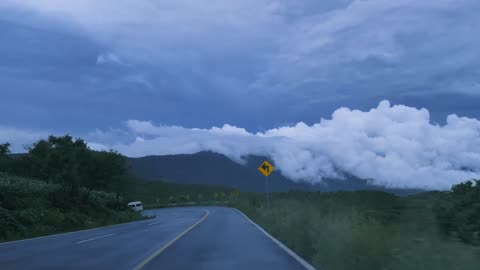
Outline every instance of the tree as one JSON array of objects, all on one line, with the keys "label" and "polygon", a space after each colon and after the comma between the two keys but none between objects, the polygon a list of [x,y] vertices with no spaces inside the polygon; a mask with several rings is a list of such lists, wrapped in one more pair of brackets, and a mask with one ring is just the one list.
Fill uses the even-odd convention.
[{"label": "tree", "polygon": [[85,187],[89,189],[112,191],[123,194],[126,180],[126,162],[124,157],[117,153],[112,151],[94,151],[88,148],[86,142],[81,139],[73,139],[69,134],[61,137],[49,136],[48,140],[40,140],[31,146],[27,157],[29,166],[29,176],[60,184],[67,189],[75,190],[81,187]]},{"label": "tree", "polygon": [[10,149],[9,149],[11,145],[7,142],[8,143],[0,144],[0,158],[4,158],[7,157],[8,154],[10,154]]},{"label": "tree", "polygon": [[441,199],[436,203],[435,210],[440,226],[445,233],[455,235],[465,242],[476,245],[480,245],[480,180],[470,180],[452,187],[452,191],[443,195]]},{"label": "tree", "polygon": [[9,171],[12,164],[12,160],[8,158],[8,154],[10,153],[10,148],[9,150],[10,144],[8,143],[3,143],[5,144],[0,144],[0,171],[3,172],[7,172]]},{"label": "tree", "polygon": [[86,143],[82,140],[78,139],[74,140],[70,135],[59,137],[49,136],[48,140],[41,140],[35,143],[29,150],[29,156],[31,163],[31,172],[32,176],[52,182],[61,184],[68,189],[76,189],[83,185],[82,179],[85,174],[85,163],[88,162],[88,149]]}]

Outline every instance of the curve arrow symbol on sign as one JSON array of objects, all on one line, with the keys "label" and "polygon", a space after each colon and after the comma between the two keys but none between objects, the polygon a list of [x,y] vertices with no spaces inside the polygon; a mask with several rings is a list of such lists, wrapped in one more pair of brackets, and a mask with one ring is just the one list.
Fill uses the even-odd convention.
[{"label": "curve arrow symbol on sign", "polygon": [[268,165],[264,164],[262,165],[262,169],[268,172],[270,172],[270,167]]}]

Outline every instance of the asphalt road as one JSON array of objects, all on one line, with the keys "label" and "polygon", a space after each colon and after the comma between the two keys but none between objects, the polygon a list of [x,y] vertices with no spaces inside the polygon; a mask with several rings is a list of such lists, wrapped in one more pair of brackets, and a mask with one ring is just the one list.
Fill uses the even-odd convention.
[{"label": "asphalt road", "polygon": [[146,211],[146,214],[154,214],[157,218],[147,220],[89,230],[0,244],[0,270],[13,269],[90,269],[145,269],[206,269],[211,270],[222,269],[246,269],[250,270],[261,269],[305,269],[309,267],[300,259],[296,259],[294,254],[289,254],[289,250],[283,248],[249,220],[241,213],[232,208],[220,207],[192,207],[188,208],[171,208]]}]

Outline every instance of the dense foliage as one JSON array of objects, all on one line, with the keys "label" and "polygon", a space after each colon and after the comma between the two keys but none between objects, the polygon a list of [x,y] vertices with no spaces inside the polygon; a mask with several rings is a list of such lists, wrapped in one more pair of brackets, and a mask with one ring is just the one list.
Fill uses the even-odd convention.
[{"label": "dense foliage", "polygon": [[10,146],[9,142],[4,144],[0,144],[0,158],[5,158],[8,156],[6,155],[10,153],[9,146],[10,148]]},{"label": "dense foliage", "polygon": [[59,137],[50,136],[47,140],[40,140],[28,148],[28,153],[24,155],[11,156],[0,160],[0,171],[5,171],[12,174],[41,179],[53,183],[61,184],[63,188],[73,192],[82,186],[90,189],[105,190],[119,192],[124,192],[126,176],[126,161],[124,157],[117,153],[112,151],[96,151],[90,150],[85,142],[80,139],[73,139],[70,135]]},{"label": "dense foliage", "polygon": [[318,193],[295,192],[272,194],[270,210],[265,207],[265,197],[254,194],[243,194],[240,200],[233,204],[296,252],[320,269],[389,269],[393,270],[424,269],[477,269],[480,264],[480,250],[449,238],[445,238],[437,228],[437,222],[432,208],[441,193],[424,194],[407,197],[398,197],[389,193],[370,191]]},{"label": "dense foliage", "polygon": [[442,194],[438,200],[435,209],[439,223],[439,224],[444,232],[454,237],[457,237],[470,244],[476,245],[480,245],[480,180],[472,180],[454,186],[451,192]]},{"label": "dense foliage", "polygon": [[78,195],[75,199],[76,204],[65,204],[63,191],[61,185],[48,183],[44,181],[12,176],[0,172],[0,241],[43,235],[53,233],[94,227],[104,225],[141,219],[138,215],[126,209],[124,200],[113,193],[91,190],[84,188],[79,189]]},{"label": "dense foliage", "polygon": [[127,185],[126,166],[124,157],[115,152],[93,151],[88,148],[85,142],[80,139],[74,139],[68,136],[56,137],[51,136],[46,140],[40,140],[31,146],[27,154],[17,155],[9,155],[9,144],[0,144],[0,241],[41,235],[135,220],[142,219],[140,215],[132,212],[126,207],[127,202],[124,198],[125,190]]}]

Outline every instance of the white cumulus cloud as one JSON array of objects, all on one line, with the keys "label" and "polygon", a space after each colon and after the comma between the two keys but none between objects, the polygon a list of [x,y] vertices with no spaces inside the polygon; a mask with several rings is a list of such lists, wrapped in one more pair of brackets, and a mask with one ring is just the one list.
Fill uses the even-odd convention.
[{"label": "white cumulus cloud", "polygon": [[401,105],[391,106],[388,101],[383,101],[375,108],[368,111],[351,110],[347,108],[340,108],[333,113],[331,119],[321,119],[318,123],[310,125],[300,122],[293,126],[286,126],[268,130],[264,132],[251,133],[242,128],[229,125],[207,129],[190,129],[177,126],[156,126],[152,122],[133,120],[127,121],[127,127],[135,138],[133,142],[108,146],[130,156],[158,155],[192,153],[207,150],[221,153],[239,162],[248,155],[262,155],[269,156],[284,175],[296,181],[320,182],[325,177],[341,177],[341,172],[348,172],[362,178],[372,178],[375,184],[390,187],[406,188],[447,189],[453,184],[473,178],[480,178],[480,120],[449,115],[445,125],[431,124],[428,109],[418,109]]}]

